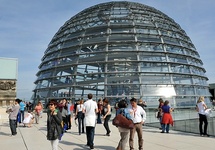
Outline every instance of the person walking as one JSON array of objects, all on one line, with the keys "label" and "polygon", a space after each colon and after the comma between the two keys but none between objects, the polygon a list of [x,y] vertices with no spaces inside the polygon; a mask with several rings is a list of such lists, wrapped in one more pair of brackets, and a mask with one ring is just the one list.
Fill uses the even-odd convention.
[{"label": "person walking", "polygon": [[25,111],[25,107],[26,107],[25,101],[24,103],[21,99],[20,101],[22,102],[19,103],[20,107],[20,122],[19,123],[23,122],[25,114],[24,115]]},{"label": "person walking", "polygon": [[111,117],[111,107],[109,103],[109,100],[106,98],[104,98],[103,101],[103,117],[104,123],[103,124],[106,131],[106,136],[110,136],[110,131],[111,133],[109,126],[109,124],[108,123]]},{"label": "person walking", "polygon": [[[118,127],[118,129],[120,133],[120,137],[121,137],[117,147],[116,150],[124,150],[126,149],[126,145],[128,140],[130,129],[122,128],[123,127]],[[132,120],[131,116],[130,115],[129,110],[127,108],[127,102],[125,100],[121,100],[120,102],[119,100],[118,107],[119,109],[117,110],[116,115],[120,114],[124,114],[122,115],[124,116],[128,119]]]},{"label": "person walking", "polygon": [[85,113],[85,122],[86,130],[87,142],[87,146],[91,147],[90,148],[90,149],[94,149],[94,137],[95,131],[96,119],[98,111],[97,103],[96,102],[92,100],[93,96],[90,92],[88,95],[88,99],[85,103],[84,101],[83,113]]},{"label": "person walking", "polygon": [[58,107],[61,113],[63,121],[64,127],[64,132],[67,132],[68,128],[67,124],[68,126],[67,114],[68,116],[67,106],[67,102],[66,98],[62,99],[60,102],[60,104],[58,104]]},{"label": "person walking", "polygon": [[56,101],[54,100],[50,100],[48,104],[48,107],[49,109],[47,113],[47,140],[49,140],[51,142],[52,150],[58,150],[58,147],[59,141],[61,138],[62,133],[63,131],[61,123],[62,123],[62,117],[60,112],[57,108],[57,106],[58,106]]},{"label": "person walking", "polygon": [[161,108],[161,113],[163,114],[161,124],[162,122],[162,129],[161,133],[164,133],[166,130],[166,133],[169,133],[169,125],[171,124],[173,127],[173,121],[171,113],[174,109],[169,106],[169,102],[167,99],[164,103],[164,104]]},{"label": "person walking", "polygon": [[80,136],[82,131],[82,133],[86,133],[84,131],[84,119],[83,106],[84,100],[82,100],[84,99],[80,100],[79,104],[77,106],[76,113],[75,113],[78,120],[78,130]]},{"label": "person walking", "polygon": [[42,110],[42,105],[40,101],[39,101],[34,109],[35,111],[35,120],[36,124],[39,124],[40,113]]},{"label": "person walking", "polygon": [[147,106],[146,102],[141,99],[140,99],[137,104],[137,105],[141,106],[145,111],[145,107],[147,107]]},{"label": "person walking", "polygon": [[134,150],[134,138],[135,132],[137,132],[138,138],[138,140],[139,150],[143,150],[143,141],[142,130],[142,126],[144,123],[146,119],[146,113],[144,109],[140,106],[137,105],[137,100],[134,98],[133,97],[130,101],[130,110],[129,110],[134,124],[134,128],[130,130],[130,135],[129,142],[130,150]]},{"label": "person walking", "polygon": [[163,128],[162,123],[162,109],[161,108],[164,104],[164,102],[162,98],[159,98],[158,102],[159,100],[159,102],[157,115],[156,116],[160,123],[160,128],[158,129],[162,130],[162,126]]},{"label": "person walking", "polygon": [[[208,124],[207,117],[205,111],[206,109],[207,111],[207,106],[204,101],[204,97],[202,96],[200,96],[197,102],[196,108],[199,115],[199,126],[200,136],[205,136],[209,137],[209,135],[207,133],[207,128]],[[204,131],[202,128],[204,122]]]},{"label": "person walking", "polygon": [[71,103],[69,100],[67,103],[67,120],[68,126],[67,124],[68,129],[71,129],[72,124],[71,126],[72,120],[71,122],[72,118],[71,120],[72,116],[73,111],[72,113],[70,107],[71,109]]},{"label": "person walking", "polygon": [[102,124],[102,122],[101,118],[103,106],[102,101],[102,99],[99,99],[97,103],[98,110],[97,117],[97,124]]},{"label": "person walking", "polygon": [[12,108],[7,111],[9,114],[9,123],[12,136],[15,136],[17,134],[16,127],[17,117],[20,107],[19,102],[21,101],[19,99],[15,99],[14,106],[13,104]]}]

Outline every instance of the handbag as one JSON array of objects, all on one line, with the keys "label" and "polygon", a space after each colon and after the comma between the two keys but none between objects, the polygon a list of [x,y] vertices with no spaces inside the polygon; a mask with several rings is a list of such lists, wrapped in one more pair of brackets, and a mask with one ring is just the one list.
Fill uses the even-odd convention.
[{"label": "handbag", "polygon": [[134,128],[134,124],[132,120],[128,119],[124,116],[122,115],[124,114],[119,114],[112,120],[112,124],[118,127],[120,127],[128,129],[133,129]]}]

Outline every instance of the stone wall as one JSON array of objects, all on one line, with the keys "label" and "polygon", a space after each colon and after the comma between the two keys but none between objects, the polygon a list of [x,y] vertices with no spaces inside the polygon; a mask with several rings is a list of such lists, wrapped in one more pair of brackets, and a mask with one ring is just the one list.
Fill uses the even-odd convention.
[{"label": "stone wall", "polygon": [[16,96],[16,80],[0,80],[0,106],[4,106],[9,105],[15,100]]}]

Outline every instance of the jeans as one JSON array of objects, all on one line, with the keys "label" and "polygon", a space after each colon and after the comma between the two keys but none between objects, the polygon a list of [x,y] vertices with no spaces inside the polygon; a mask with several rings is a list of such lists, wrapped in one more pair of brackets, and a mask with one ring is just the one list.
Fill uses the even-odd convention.
[{"label": "jeans", "polygon": [[16,124],[17,126],[17,123],[21,123],[21,112],[19,111],[17,115]]},{"label": "jeans", "polygon": [[11,120],[10,118],[9,122],[12,135],[16,135],[17,134],[16,129],[16,120]]},{"label": "jeans", "polygon": [[87,145],[90,146],[94,146],[94,137],[95,131],[95,127],[87,126],[86,127],[86,131],[87,141]]},{"label": "jeans", "polygon": [[162,124],[162,130],[164,133],[165,129],[168,134],[169,130],[169,124]]},{"label": "jeans", "polygon": [[24,110],[21,110],[20,113],[21,113],[20,118],[21,122],[23,122],[24,118]]},{"label": "jeans", "polygon": [[111,132],[109,128],[108,121],[110,120],[111,116],[112,115],[107,115],[104,120],[104,124],[103,124],[106,130],[106,134],[109,134]]},{"label": "jeans", "polygon": [[99,111],[97,114],[97,123],[102,123],[101,117],[101,113]]}]

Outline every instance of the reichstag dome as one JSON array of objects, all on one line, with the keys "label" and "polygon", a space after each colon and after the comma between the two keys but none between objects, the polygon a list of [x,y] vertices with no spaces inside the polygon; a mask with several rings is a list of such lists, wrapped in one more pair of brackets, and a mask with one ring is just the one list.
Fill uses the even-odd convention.
[{"label": "reichstag dome", "polygon": [[200,56],[191,40],[183,29],[174,20],[155,8],[138,3],[125,1],[118,1],[99,4],[88,8],[82,11],[68,20],[57,32],[52,39],[44,53],[41,62],[35,83],[36,85],[32,99],[37,100],[42,100],[67,98],[72,100],[76,100],[82,98],[86,99],[88,93],[94,94],[94,100],[101,98],[107,97],[113,102],[122,98],[129,99],[133,97],[145,100],[149,107],[157,107],[159,98],[161,97],[169,99],[171,104],[175,107],[185,107],[194,106],[199,96],[205,96],[207,102],[211,101],[205,70]]}]

